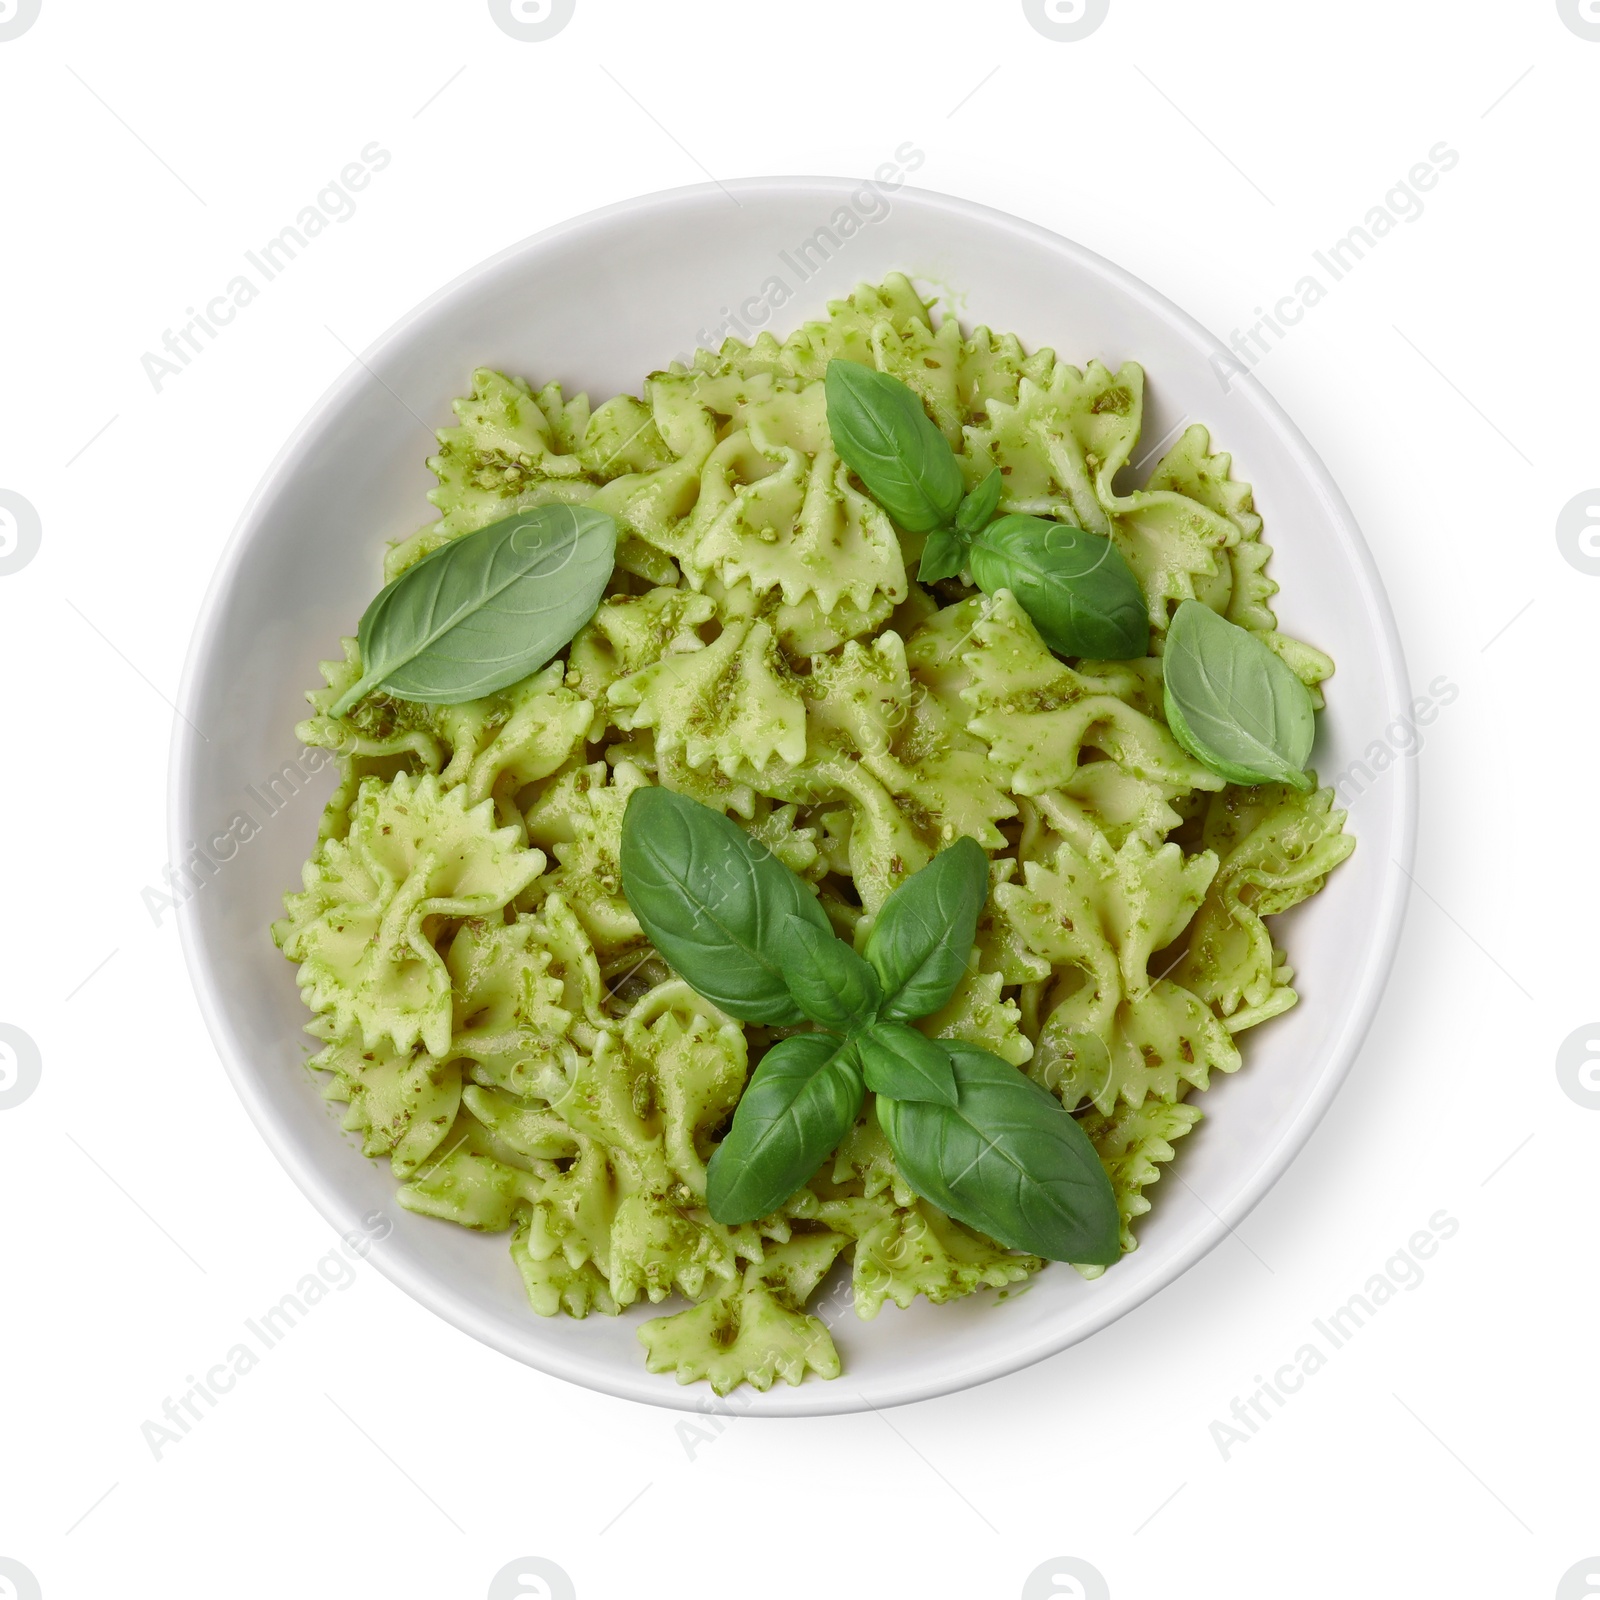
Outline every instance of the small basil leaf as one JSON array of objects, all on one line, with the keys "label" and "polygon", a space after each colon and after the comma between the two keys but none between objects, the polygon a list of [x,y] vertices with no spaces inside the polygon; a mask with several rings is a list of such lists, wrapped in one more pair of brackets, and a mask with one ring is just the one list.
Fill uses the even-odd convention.
[{"label": "small basil leaf", "polygon": [[616,521],[607,513],[585,507],[553,504],[522,512],[450,541],[410,567],[377,595],[361,619],[357,635],[363,674],[330,708],[338,716],[378,687],[401,699],[430,704],[462,704],[516,683],[553,658],[594,614],[615,565]]},{"label": "small basil leaf", "polygon": [[788,991],[783,970],[797,951],[790,921],[795,918],[833,939],[828,918],[808,888],[761,844],[717,811],[670,790],[653,786],[634,790],[624,813],[620,856],[623,893],[653,946],[681,977],[706,998],[740,1021],[793,1025],[806,1019]]},{"label": "small basil leaf", "polygon": [[928,535],[918,570],[918,581],[929,583],[958,575],[967,563],[967,541],[957,532],[947,529],[937,529]]},{"label": "small basil leaf", "polygon": [[878,1097],[878,1115],[901,1173],[912,1189],[962,1222],[1008,1246],[1055,1260],[1108,1266],[1120,1257],[1120,1220],[1111,1182],[1086,1134],[1055,1097],[1002,1059],[972,1045],[944,1040],[959,1091],[956,1107]]},{"label": "small basil leaf", "polygon": [[1247,631],[1231,623],[1201,602],[1190,600],[1180,604],[1167,631],[1163,661],[1165,713],[1172,733],[1186,750],[1208,768],[1235,783],[1252,785],[1275,780],[1308,791],[1314,783],[1304,770],[1315,735],[1315,712],[1308,690],[1275,652]]},{"label": "small basil leaf", "polygon": [[1000,468],[994,468],[964,499],[957,513],[954,526],[961,532],[971,536],[981,532],[993,518],[1000,498],[1002,486],[1002,474]]},{"label": "small basil leaf", "polygon": [[929,864],[912,875],[884,902],[865,944],[864,955],[880,978],[885,997],[880,1015],[889,1020],[911,1020],[936,1012],[948,1001],[971,958],[977,921],[988,892],[988,861],[980,845],[972,838],[962,838],[941,852]]},{"label": "small basil leaf", "polygon": [[957,513],[964,486],[959,464],[947,440],[927,415],[916,393],[899,380],[854,361],[833,359],[825,372],[825,390],[828,422],[835,451],[898,525],[909,532],[928,532],[947,526]]},{"label": "small basil leaf", "polygon": [[792,949],[784,961],[784,975],[792,998],[810,1020],[841,1032],[871,1024],[883,997],[875,970],[830,930],[821,931],[811,922],[791,915],[788,928]]},{"label": "small basil leaf", "polygon": [[1022,514],[1010,514],[990,524],[973,542],[967,562],[975,583],[989,594],[1008,588],[1033,621],[1045,643],[1058,654],[1120,661],[1145,655],[1149,640],[1147,607],[1139,583],[1113,541],[1070,526]]},{"label": "small basil leaf", "polygon": [[866,1086],[874,1092],[901,1101],[922,1101],[955,1107],[958,1099],[955,1078],[948,1054],[939,1043],[903,1023],[887,1022],[878,1024],[857,1040],[857,1049],[864,1071]]},{"label": "small basil leaf", "polygon": [[814,1173],[855,1122],[864,1096],[863,1082],[849,1046],[833,1035],[806,1032],[776,1043],[760,1061],[738,1104],[730,1131],[708,1161],[707,1204],[716,1222],[735,1226],[766,1215],[790,1198]]}]

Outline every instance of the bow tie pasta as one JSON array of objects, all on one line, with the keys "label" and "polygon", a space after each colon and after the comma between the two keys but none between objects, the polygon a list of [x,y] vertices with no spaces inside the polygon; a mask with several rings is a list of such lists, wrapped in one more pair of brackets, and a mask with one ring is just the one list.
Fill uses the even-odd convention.
[{"label": "bow tie pasta", "polygon": [[[619,859],[624,805],[640,786],[664,785],[715,808],[762,841],[810,887],[834,929],[860,947],[888,894],[957,837],[974,838],[990,857],[991,886],[965,977],[924,1031],[986,1048],[1030,1074],[1078,1117],[1112,1179],[1126,1251],[1175,1144],[1201,1118],[1192,1096],[1241,1064],[1241,1034],[1295,1004],[1294,974],[1266,922],[1315,892],[1353,847],[1330,791],[1232,785],[1187,755],[1163,719],[1161,641],[1175,606],[1197,599],[1265,642],[1314,693],[1333,663],[1277,630],[1260,516],[1201,426],[1185,430],[1139,488],[1127,485],[1143,422],[1144,375],[1136,365],[1074,367],[1005,335],[935,319],[905,277],[893,275],[782,340],[731,341],[600,405],[483,369],[432,459],[438,519],[389,551],[385,576],[512,512],[556,502],[597,507],[617,519],[617,565],[604,601],[564,654],[518,684],[461,706],[416,705],[378,691],[337,717],[332,709],[363,671],[355,638],[327,663],[298,736],[335,753],[340,777],[303,879],[272,934],[297,967],[325,1088],[369,1157],[388,1157],[406,1208],[470,1228],[505,1232],[535,1313],[578,1317],[688,1300],[639,1327],[649,1369],[728,1390],[840,1373],[831,1313],[848,1298],[858,1315],[1014,1285],[1045,1265],[976,1233],[911,1192],[869,1107],[818,1175],[774,1214],[732,1227],[706,1208],[707,1169],[757,1060],[787,1031],[732,1021],[680,980],[650,945],[623,892]],[[1053,518],[1114,540],[1145,594],[1153,644],[1144,659],[1112,663],[1057,658],[1011,593],[914,580],[924,538],[899,529],[839,461],[829,431],[823,374],[841,356],[902,378],[955,450],[968,489],[998,468],[1001,511]]]}]

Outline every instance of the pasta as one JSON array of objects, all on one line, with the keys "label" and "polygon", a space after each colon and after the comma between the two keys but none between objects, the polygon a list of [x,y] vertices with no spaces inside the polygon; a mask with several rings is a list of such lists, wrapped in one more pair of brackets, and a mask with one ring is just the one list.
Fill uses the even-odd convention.
[{"label": "pasta", "polygon": [[[869,1109],[816,1177],[770,1216],[726,1227],[706,1210],[706,1169],[753,1067],[782,1031],[731,1021],[679,979],[650,946],[623,892],[619,855],[623,807],[641,785],[665,784],[731,816],[812,886],[835,931],[861,945],[888,893],[957,837],[975,838],[990,857],[991,886],[967,975],[925,1032],[982,1046],[1029,1073],[1078,1117],[1113,1181],[1126,1251],[1175,1144],[1201,1117],[1190,1096],[1241,1064],[1240,1034],[1295,1004],[1294,974],[1265,921],[1314,893],[1353,847],[1330,791],[1230,785],[1180,747],[1163,719],[1161,641],[1174,607],[1196,598],[1267,643],[1315,694],[1333,663],[1278,631],[1252,494],[1198,425],[1186,429],[1140,488],[1121,488],[1141,432],[1144,377],[1137,365],[1073,367],[1010,336],[935,320],[908,280],[893,274],[783,340],[732,341],[601,405],[482,369],[434,457],[436,521],[389,550],[385,576],[514,511],[559,502],[609,511],[620,530],[608,596],[562,657],[517,684],[464,706],[420,706],[376,692],[339,717],[330,710],[363,670],[354,638],[329,662],[298,737],[335,753],[341,775],[311,858],[272,933],[297,972],[319,1050],[309,1060],[369,1157],[388,1157],[408,1209],[475,1229],[505,1232],[534,1313],[580,1317],[688,1299],[640,1328],[647,1366],[726,1391],[840,1373],[830,1327],[806,1307],[843,1257],[858,1315],[1017,1284],[1045,1265],[979,1235],[912,1193]],[[957,452],[968,489],[999,468],[1002,510],[1055,518],[1115,541],[1148,603],[1153,653],[1127,662],[1062,661],[1009,592],[913,581],[923,537],[901,531],[841,464],[830,437],[822,375],[841,356],[903,379]]]}]

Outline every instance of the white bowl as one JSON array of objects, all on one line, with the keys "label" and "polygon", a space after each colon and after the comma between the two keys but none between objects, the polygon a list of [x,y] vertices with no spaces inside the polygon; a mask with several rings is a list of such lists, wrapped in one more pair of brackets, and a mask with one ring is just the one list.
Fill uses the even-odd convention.
[{"label": "white bowl", "polygon": [[[1074,362],[1139,360],[1149,377],[1143,453],[1185,417],[1204,422],[1255,492],[1275,554],[1282,626],[1337,658],[1315,759],[1325,780],[1352,761],[1410,701],[1402,652],[1379,576],[1348,508],[1305,439],[1253,378],[1222,387],[1210,363],[1222,346],[1182,311],[1116,266],[1040,228],[962,200],[903,188],[888,199],[848,180],[791,178],[688,187],[611,206],[537,235],[474,269],[399,322],[334,386],[281,452],[244,514],[203,607],[187,668],[172,766],[173,861],[247,813],[260,824],[182,911],[184,945],[203,1013],[237,1090],[269,1143],[312,1202],[341,1231],[381,1208],[395,1227],[372,1258],[398,1285],[465,1331],[538,1369],[616,1395],[689,1409],[710,1391],[646,1372],[636,1326],[659,1309],[640,1305],[620,1318],[541,1319],[528,1308],[504,1236],[485,1237],[401,1210],[387,1165],[363,1160],[303,1068],[306,1013],[267,928],[312,846],[328,773],[268,817],[266,780],[300,753],[291,733],[318,670],[379,588],[383,545],[430,520],[424,459],[476,366],[489,366],[599,398],[638,390],[645,373],[694,348],[699,334],[781,277],[795,297],[765,323],[781,334],[855,286],[899,269],[949,292],[962,314]],[[1063,1265],[1049,1269],[1026,1295],[996,1305],[989,1291],[950,1305],[833,1321],[846,1376],[752,1396],[755,1414],[810,1415],[883,1407],[952,1391],[1019,1369],[1096,1332],[1176,1278],[1223,1238],[1288,1166],[1331,1101],[1375,1012],[1400,929],[1413,836],[1414,765],[1400,760],[1350,805],[1357,852],[1282,929],[1302,997],[1296,1009],[1245,1037],[1245,1068],[1200,1098],[1207,1118],[1180,1148],[1181,1182],[1159,1182],[1135,1252],[1093,1284]],[[844,206],[860,224],[824,264],[795,252]]]}]

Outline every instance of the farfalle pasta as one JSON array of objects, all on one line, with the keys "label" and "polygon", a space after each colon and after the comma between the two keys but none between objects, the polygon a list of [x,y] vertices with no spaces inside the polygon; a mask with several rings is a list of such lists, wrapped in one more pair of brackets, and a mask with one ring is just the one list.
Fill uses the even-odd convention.
[{"label": "farfalle pasta", "polygon": [[[990,885],[966,974],[923,1032],[989,1050],[1058,1096],[1091,1140],[1115,1192],[1125,1250],[1212,1074],[1240,1067],[1243,1032],[1295,1004],[1294,975],[1266,920],[1308,897],[1353,847],[1330,790],[1228,783],[1176,739],[1163,711],[1163,636],[1177,606],[1198,600],[1272,649],[1314,696],[1333,663],[1277,629],[1260,516],[1201,426],[1189,426],[1141,485],[1132,482],[1145,379],[1137,365],[1074,367],[1009,335],[936,320],[909,281],[895,274],[782,340],[731,341],[602,404],[483,369],[432,459],[438,519],[388,552],[385,577],[512,513],[555,503],[607,512],[616,522],[616,567],[600,608],[556,660],[507,688],[460,706],[418,705],[379,691],[334,714],[364,669],[353,637],[324,668],[299,737],[335,753],[341,774],[314,853],[272,934],[294,963],[320,1048],[309,1060],[367,1156],[388,1158],[408,1209],[506,1237],[534,1313],[580,1317],[687,1300],[639,1328],[648,1367],[718,1391],[840,1373],[830,1326],[806,1308],[842,1261],[858,1315],[1012,1286],[1045,1266],[959,1223],[911,1190],[869,1108],[817,1176],[766,1217],[726,1226],[707,1209],[707,1171],[756,1063],[789,1030],[739,1023],[696,994],[653,949],[625,895],[619,853],[628,796],[659,784],[714,808],[769,847],[859,951],[888,895],[957,838],[975,839],[989,858]],[[830,435],[823,376],[840,357],[903,380],[952,449],[969,491],[998,469],[1001,513],[1029,512],[1110,539],[1137,580],[1149,613],[1149,652],[1130,662],[1056,656],[1012,592],[915,578],[926,536],[899,528],[839,458]]]}]

